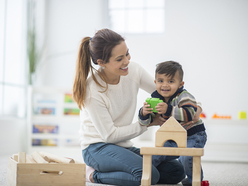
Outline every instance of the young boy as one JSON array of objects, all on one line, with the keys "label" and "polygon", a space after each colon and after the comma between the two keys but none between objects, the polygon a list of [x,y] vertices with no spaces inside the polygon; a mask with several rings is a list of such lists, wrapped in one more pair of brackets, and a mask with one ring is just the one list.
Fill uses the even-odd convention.
[{"label": "young boy", "polygon": [[[154,82],[155,82],[157,90],[150,95],[154,98],[159,98],[165,102],[160,103],[155,107],[157,111],[163,118],[167,119],[172,116],[182,125],[187,132],[187,147],[192,148],[203,148],[205,145],[207,139],[204,125],[201,119],[195,123],[192,121],[194,116],[197,109],[197,103],[193,95],[184,89],[183,72],[182,67],[179,63],[172,61],[167,61],[158,64],[155,73],[156,73]],[[187,178],[182,181],[184,186],[192,185],[192,157],[186,156],[180,156],[179,161],[183,164]],[[149,105],[145,102],[143,106],[139,112],[139,121],[141,125],[148,125],[152,122],[155,115]],[[153,165],[159,169],[159,164],[163,161],[170,161],[179,157],[166,156],[153,156],[152,161]],[[177,146],[175,142],[170,140],[164,143],[164,147],[175,147]],[[203,171],[201,171],[201,177],[203,180]]]}]

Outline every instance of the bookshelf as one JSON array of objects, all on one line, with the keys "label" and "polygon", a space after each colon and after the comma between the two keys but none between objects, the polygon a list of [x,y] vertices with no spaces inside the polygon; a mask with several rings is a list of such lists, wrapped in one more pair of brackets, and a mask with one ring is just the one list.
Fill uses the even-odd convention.
[{"label": "bookshelf", "polygon": [[79,110],[77,104],[73,101],[71,96],[72,90],[64,88],[40,87],[32,87],[30,86],[28,90],[28,110],[27,145],[27,153],[31,153],[35,151],[44,151],[55,154],[66,156],[70,156],[74,154],[81,156],[81,152],[78,132],[80,125]]}]

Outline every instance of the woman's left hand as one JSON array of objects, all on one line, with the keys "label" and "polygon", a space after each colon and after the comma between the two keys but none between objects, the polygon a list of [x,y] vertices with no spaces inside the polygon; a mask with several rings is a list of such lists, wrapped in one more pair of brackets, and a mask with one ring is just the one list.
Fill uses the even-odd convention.
[{"label": "woman's left hand", "polygon": [[163,125],[166,120],[162,117],[161,118],[160,114],[156,114],[154,119],[152,123],[147,126],[148,127],[152,126],[156,126],[159,125],[159,126]]},{"label": "woman's left hand", "polygon": [[186,125],[189,124],[193,124],[197,122],[200,118],[200,115],[202,111],[201,107],[197,106],[197,110],[192,121],[187,122]]}]

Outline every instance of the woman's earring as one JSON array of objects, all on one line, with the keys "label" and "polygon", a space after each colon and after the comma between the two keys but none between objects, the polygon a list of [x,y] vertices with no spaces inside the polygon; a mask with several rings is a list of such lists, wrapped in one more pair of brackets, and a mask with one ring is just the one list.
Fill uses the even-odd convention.
[{"label": "woman's earring", "polygon": [[102,68],[103,69],[105,69],[104,65]]}]

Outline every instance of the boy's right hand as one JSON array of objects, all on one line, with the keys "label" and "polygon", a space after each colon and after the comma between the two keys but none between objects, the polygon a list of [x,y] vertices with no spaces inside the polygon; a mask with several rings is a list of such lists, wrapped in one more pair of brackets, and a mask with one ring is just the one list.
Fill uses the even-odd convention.
[{"label": "boy's right hand", "polygon": [[145,101],[142,109],[142,115],[145,116],[148,114],[154,113],[153,112],[153,108],[150,108],[150,105],[146,102]]}]

